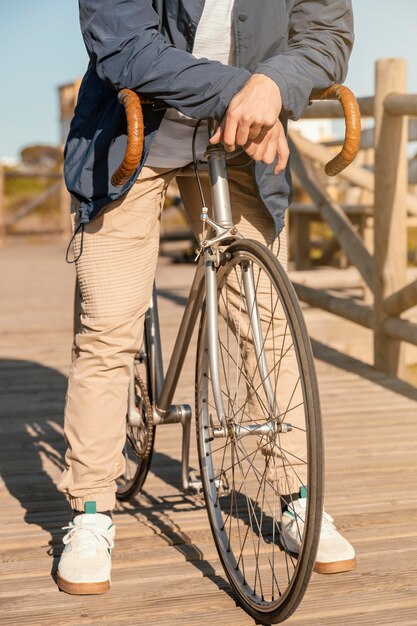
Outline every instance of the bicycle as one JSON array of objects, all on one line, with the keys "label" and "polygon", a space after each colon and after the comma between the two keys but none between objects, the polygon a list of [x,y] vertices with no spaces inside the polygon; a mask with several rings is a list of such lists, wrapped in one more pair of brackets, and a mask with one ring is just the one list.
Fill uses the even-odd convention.
[{"label": "bicycle", "polygon": [[[156,426],[180,422],[183,427],[181,478],[183,490],[203,491],[214,541],[227,577],[243,608],[258,621],[269,624],[282,622],[293,613],[301,601],[313,570],[320,530],[323,505],[323,449],[319,396],[311,347],[299,303],[286,273],[270,250],[258,242],[241,238],[231,218],[225,150],[222,145],[208,145],[206,153],[213,203],[213,216],[209,216],[204,201],[201,213],[205,233],[198,249],[199,260],[167,372],[164,376],[155,285],[145,321],[143,345],[136,357],[130,385],[126,423],[125,472],[118,482],[118,500],[131,499],[143,486],[151,463]],[[197,318],[200,317],[197,343],[195,408],[200,477],[190,476],[189,459],[192,408],[188,405],[172,405],[173,397]],[[141,159],[143,144],[143,123],[141,103],[152,103],[127,89],[118,94],[127,114],[128,141],[125,158],[113,176],[113,184],[120,185],[135,172]],[[319,99],[338,99],[344,108],[346,119],[346,137],[343,149],[325,169],[334,176],[352,161],[358,149],[360,134],[360,115],[354,96],[347,88],[336,85],[320,94]],[[284,507],[291,508],[298,486],[308,502],[305,520],[297,520],[302,544],[298,556],[290,552],[281,536],[281,518]],[[297,368],[292,389],[286,388],[288,367]],[[199,170],[195,161],[196,176],[199,181]],[[210,121],[210,134],[216,125]]]}]

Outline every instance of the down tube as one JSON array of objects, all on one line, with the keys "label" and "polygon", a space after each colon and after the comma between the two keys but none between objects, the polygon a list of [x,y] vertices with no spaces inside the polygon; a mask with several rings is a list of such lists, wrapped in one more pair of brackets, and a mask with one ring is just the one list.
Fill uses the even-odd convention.
[{"label": "down tube", "polygon": [[202,304],[204,293],[204,264],[200,261],[195,274],[176,340],[168,367],[163,385],[157,404],[157,413],[161,415],[168,413],[173,397],[188,349],[198,315]]}]

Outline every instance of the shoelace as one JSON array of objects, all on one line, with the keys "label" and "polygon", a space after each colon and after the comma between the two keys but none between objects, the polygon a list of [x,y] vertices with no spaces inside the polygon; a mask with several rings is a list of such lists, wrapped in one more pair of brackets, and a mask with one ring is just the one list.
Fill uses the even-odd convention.
[{"label": "shoelace", "polygon": [[76,538],[79,546],[82,550],[85,557],[94,556],[98,542],[105,550],[114,548],[114,541],[107,530],[102,529],[97,526],[79,524],[75,526],[71,525],[62,527],[62,530],[69,530],[63,538],[63,543],[66,545]]},{"label": "shoelace", "polygon": [[[336,528],[334,524],[334,518],[329,514],[323,511],[322,516],[322,523],[320,537],[329,537]],[[300,506],[301,511],[295,512],[295,517],[293,523],[297,525],[297,520],[304,523],[305,515],[305,507]]]}]

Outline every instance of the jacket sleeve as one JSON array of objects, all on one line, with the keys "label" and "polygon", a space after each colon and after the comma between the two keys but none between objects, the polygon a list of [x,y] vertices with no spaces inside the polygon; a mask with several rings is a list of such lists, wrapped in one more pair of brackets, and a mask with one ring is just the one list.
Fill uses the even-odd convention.
[{"label": "jacket sleeve", "polygon": [[205,118],[213,116],[219,119],[223,116],[232,97],[250,77],[250,73],[243,69],[224,65],[218,62],[205,59],[197,59],[189,53],[175,48],[158,32],[158,16],[149,0],[79,0],[81,29],[90,60],[99,77],[115,89],[129,88],[164,101],[185,114],[197,118]]},{"label": "jacket sleeve", "polygon": [[277,83],[281,90],[284,114],[293,119],[298,119],[316,90],[328,87],[335,82],[342,82],[346,77],[348,62],[353,43],[353,20],[351,0],[294,0],[290,18],[290,25],[288,47],[280,54],[264,61],[259,65],[255,71],[267,75]]}]

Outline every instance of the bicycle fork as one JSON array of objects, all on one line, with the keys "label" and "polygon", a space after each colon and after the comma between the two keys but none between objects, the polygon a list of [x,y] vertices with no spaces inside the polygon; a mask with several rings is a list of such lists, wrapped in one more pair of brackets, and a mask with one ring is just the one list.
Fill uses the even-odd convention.
[{"label": "bicycle fork", "polygon": [[[213,220],[208,217],[207,211],[204,207],[201,216],[204,223],[210,225],[214,232],[214,237],[209,240],[203,240],[201,245],[204,251],[204,260],[207,306],[207,328],[210,372],[213,397],[220,426],[213,429],[213,437],[227,437],[229,425],[224,405],[221,387],[218,336],[218,302],[217,267],[220,263],[219,245],[224,242],[241,238],[234,224],[233,225],[227,176],[225,148],[221,145],[213,146],[209,145],[205,154],[208,164],[212,190]],[[242,265],[242,283],[246,301],[249,324],[252,331],[256,361],[272,419],[261,425],[245,426],[232,424],[236,436],[259,435],[273,434],[277,428],[276,417],[280,414],[271,380],[264,349],[264,344],[252,266],[249,262]]]}]

